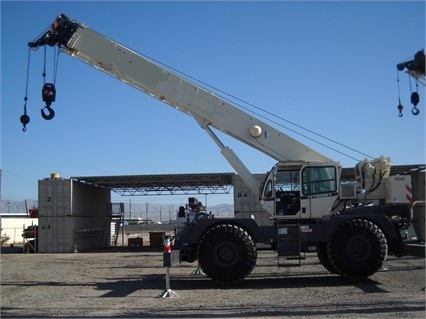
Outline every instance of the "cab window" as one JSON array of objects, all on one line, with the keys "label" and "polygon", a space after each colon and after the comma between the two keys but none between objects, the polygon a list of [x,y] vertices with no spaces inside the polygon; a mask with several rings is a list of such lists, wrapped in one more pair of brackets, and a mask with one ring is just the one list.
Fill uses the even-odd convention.
[{"label": "cab window", "polygon": [[302,174],[302,191],[304,195],[308,195],[326,193],[335,192],[337,188],[336,173],[336,168],[332,166],[330,167],[307,167],[303,169]]},{"label": "cab window", "polygon": [[277,193],[280,192],[286,192],[299,191],[300,189],[300,185],[299,170],[281,170],[277,172],[276,177],[276,183],[275,188]]},{"label": "cab window", "polygon": [[264,197],[272,197],[273,193],[272,192],[272,180],[268,180],[266,185],[264,189]]}]

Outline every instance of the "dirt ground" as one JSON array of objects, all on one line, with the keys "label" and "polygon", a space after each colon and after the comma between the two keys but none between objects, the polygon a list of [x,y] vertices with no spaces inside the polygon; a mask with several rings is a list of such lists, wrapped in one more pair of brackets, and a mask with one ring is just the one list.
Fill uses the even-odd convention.
[{"label": "dirt ground", "polygon": [[185,264],[170,269],[170,297],[161,297],[166,290],[166,270],[163,266],[162,248],[144,247],[123,247],[88,253],[48,254],[24,254],[20,248],[3,249],[1,257],[1,318],[8,318],[151,318],[242,318],[253,317],[274,318],[278,317],[297,318],[425,318],[425,260],[413,257],[396,258],[389,256],[382,270],[366,280],[357,281],[345,279],[327,272],[319,263],[315,254],[307,254],[300,267],[277,267],[277,256],[271,251],[259,251],[258,262],[251,275],[237,284],[224,286],[215,283],[201,274],[197,274],[197,264]]}]

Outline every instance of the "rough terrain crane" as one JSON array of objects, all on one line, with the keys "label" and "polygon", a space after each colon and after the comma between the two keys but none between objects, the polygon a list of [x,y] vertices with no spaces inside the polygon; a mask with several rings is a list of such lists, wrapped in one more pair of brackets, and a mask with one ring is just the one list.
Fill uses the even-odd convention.
[{"label": "rough terrain crane", "polygon": [[[179,249],[181,262],[198,262],[204,273],[217,282],[226,283],[239,281],[249,275],[256,263],[259,245],[273,249],[279,257],[302,259],[305,252],[316,252],[321,263],[330,272],[348,277],[361,278],[370,276],[380,269],[388,254],[404,256],[404,243],[402,233],[410,226],[413,204],[410,196],[411,180],[410,175],[390,176],[390,159],[383,156],[372,160],[364,160],[355,166],[356,181],[340,183],[341,165],[230,103],[226,100],[76,21],[61,13],[54,21],[49,30],[28,45],[32,48],[43,46],[57,46],[64,52],[108,74],[193,117],[219,147],[223,155],[254,194],[258,194],[262,206],[270,215],[271,223],[267,225],[259,224],[256,218],[216,218],[206,214],[185,223],[175,235],[175,249]],[[220,131],[264,153],[277,161],[260,184],[231,149],[224,145],[213,130]],[[46,87],[46,111],[53,111],[50,106],[54,100],[54,86]],[[53,118],[52,114],[46,114],[45,118]]]}]

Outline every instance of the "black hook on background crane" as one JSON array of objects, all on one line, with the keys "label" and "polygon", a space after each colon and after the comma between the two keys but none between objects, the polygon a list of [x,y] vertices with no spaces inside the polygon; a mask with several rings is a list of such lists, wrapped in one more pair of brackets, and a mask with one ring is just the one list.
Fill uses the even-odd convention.
[{"label": "black hook on background crane", "polygon": [[399,98],[399,103],[397,107],[398,111],[399,111],[398,116],[401,117],[403,116],[402,109],[403,111],[403,104],[402,106],[401,102]]},{"label": "black hook on background crane", "polygon": [[[404,62],[397,64],[397,70],[402,71],[406,68],[408,75],[416,80],[416,86],[418,90],[418,84],[419,80],[423,78],[423,82],[419,81],[424,85],[425,67],[425,54],[423,49],[415,53],[414,59]],[[411,96],[411,103],[413,107],[411,111],[413,115],[417,115],[421,112],[417,106],[420,100],[420,97],[417,91],[412,91]],[[397,76],[398,88],[398,93],[399,103],[397,107],[399,112],[398,116],[402,118],[402,111],[403,107],[400,101],[399,82],[399,76]],[[410,90],[411,88],[411,79],[410,81]]]},{"label": "black hook on background crane", "polygon": [[411,111],[413,115],[417,115],[421,112],[420,111],[417,107],[418,102],[419,104],[420,99],[419,94],[416,92],[412,92],[411,97],[411,102],[414,106]]}]

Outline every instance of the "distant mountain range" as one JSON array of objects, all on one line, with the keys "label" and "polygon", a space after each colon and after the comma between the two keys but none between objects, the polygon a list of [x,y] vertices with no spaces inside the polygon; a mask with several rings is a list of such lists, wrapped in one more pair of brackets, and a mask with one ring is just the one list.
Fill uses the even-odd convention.
[{"label": "distant mountain range", "polygon": [[38,208],[38,201],[33,200],[19,201],[5,200],[1,200],[0,203],[0,213],[3,214],[26,214],[27,210],[28,210],[34,207]]}]

